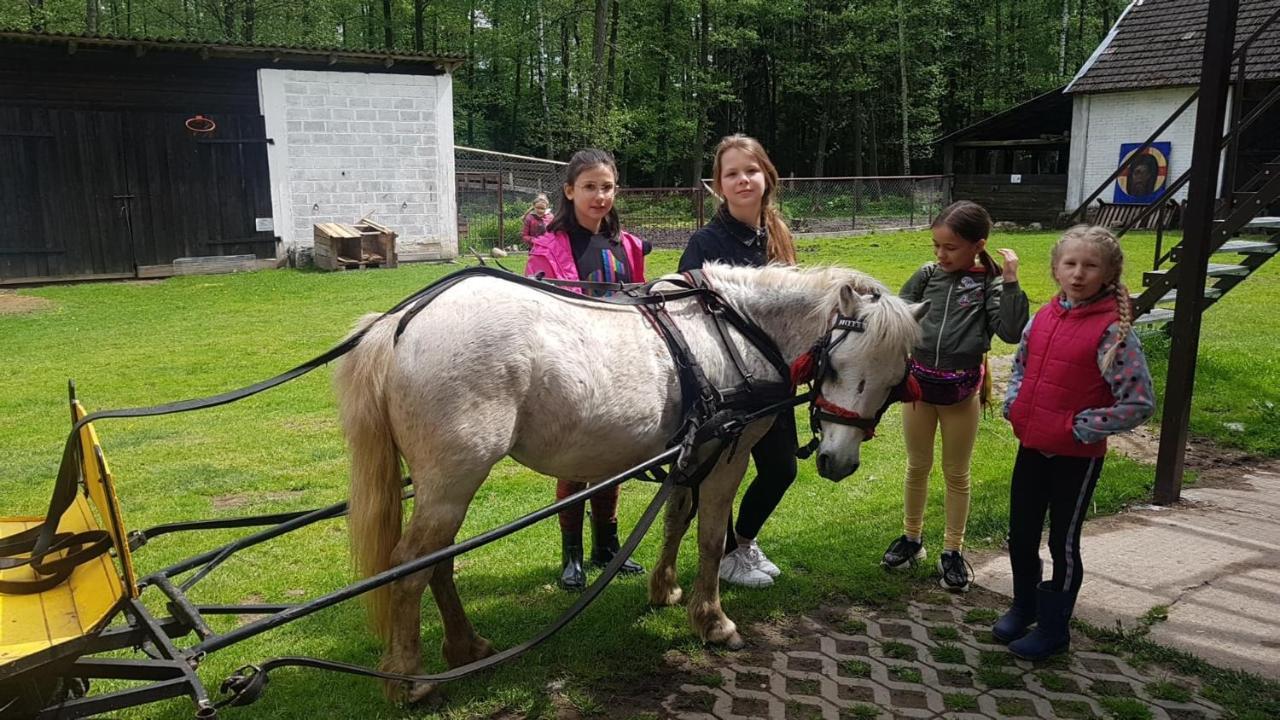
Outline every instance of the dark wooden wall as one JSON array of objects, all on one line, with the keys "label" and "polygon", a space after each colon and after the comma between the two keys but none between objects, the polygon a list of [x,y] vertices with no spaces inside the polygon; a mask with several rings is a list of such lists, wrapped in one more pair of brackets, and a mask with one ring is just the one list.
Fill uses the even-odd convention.
[{"label": "dark wooden wall", "polygon": [[[77,277],[118,277],[158,271],[178,257],[238,254],[275,257],[275,235],[255,230],[255,219],[272,217],[263,122],[258,109],[255,68],[123,55],[118,52],[82,52],[67,56],[65,51],[0,46],[0,177],[0,282]],[[197,113],[212,118],[219,126],[209,138],[193,137],[183,122]]]},{"label": "dark wooden wall", "polygon": [[1066,197],[1067,175],[1023,175],[1019,184],[1012,183],[1009,174],[995,175],[955,175],[952,191],[953,200],[971,200],[984,206],[995,221],[1009,221],[1022,223],[1039,222],[1048,226],[1056,221],[1064,209]]}]

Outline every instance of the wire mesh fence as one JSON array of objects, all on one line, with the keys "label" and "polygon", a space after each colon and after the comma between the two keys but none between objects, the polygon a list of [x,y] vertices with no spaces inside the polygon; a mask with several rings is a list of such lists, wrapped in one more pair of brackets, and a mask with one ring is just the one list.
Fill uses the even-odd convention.
[{"label": "wire mesh fence", "polygon": [[[796,234],[825,233],[852,233],[927,225],[946,202],[947,180],[945,176],[923,176],[816,178],[784,178],[778,191],[784,218]],[[538,194],[544,192],[555,206],[563,179],[564,163],[458,146],[455,150],[460,251],[486,250],[495,246],[519,247],[523,219]],[[710,191],[709,181],[695,187],[673,188],[619,188],[614,202],[626,229],[659,247],[681,248],[692,234],[713,216],[721,201]]]},{"label": "wire mesh fence", "polygon": [[820,178],[786,178],[782,180],[779,196],[783,214],[792,230],[798,234],[856,232],[914,227],[928,224],[946,203],[947,188],[945,176],[842,177]]},{"label": "wire mesh fence", "polygon": [[547,194],[553,205],[562,183],[564,163],[555,161],[464,147],[455,145],[455,170],[460,252],[465,252],[470,246],[487,249],[496,245],[507,246],[519,245],[523,220],[538,194]]}]

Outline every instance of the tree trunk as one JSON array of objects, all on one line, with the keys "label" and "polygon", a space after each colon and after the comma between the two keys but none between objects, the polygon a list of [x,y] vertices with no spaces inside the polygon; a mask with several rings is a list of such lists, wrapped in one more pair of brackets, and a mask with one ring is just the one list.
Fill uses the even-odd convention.
[{"label": "tree trunk", "polygon": [[696,65],[696,75],[694,83],[697,118],[694,141],[694,154],[691,162],[689,182],[693,184],[699,183],[703,176],[709,106],[709,99],[705,90],[709,83],[709,35],[710,13],[709,0],[700,0],[700,13],[698,37],[698,59]]},{"label": "tree trunk", "polygon": [[853,147],[852,151],[853,159],[853,176],[860,176],[864,175],[863,152],[863,142],[864,110],[862,92],[854,92],[853,99]]},{"label": "tree trunk", "polygon": [[615,106],[614,98],[616,83],[616,57],[617,53],[620,4],[619,0],[612,0],[609,36],[608,56],[604,105],[606,111]]},{"label": "tree trunk", "polygon": [[244,4],[242,10],[242,20],[241,37],[244,42],[248,43],[252,43],[255,38],[256,6],[256,0],[244,0]]},{"label": "tree trunk", "polygon": [[43,10],[44,0],[28,0],[29,13],[31,28],[38,31],[43,29],[43,24],[44,17]]},{"label": "tree trunk", "polygon": [[903,0],[898,0],[898,26],[900,81],[901,115],[902,167],[902,175],[911,175],[910,162],[910,147],[908,113],[909,107],[905,37],[905,14]]},{"label": "tree trunk", "polygon": [[605,48],[608,29],[607,25],[609,5],[609,0],[595,0],[593,32],[592,58],[593,66],[588,95],[588,115],[592,144],[598,143],[597,138],[601,137],[604,125],[603,112],[603,90],[605,78]]},{"label": "tree trunk", "polygon": [[222,11],[222,16],[224,35],[224,39],[229,40],[235,38],[235,18],[237,13],[236,6],[236,0],[223,0]]},{"label": "tree trunk", "polygon": [[96,34],[98,31],[99,9],[98,0],[86,0],[86,5],[85,28],[86,32],[90,34]]},{"label": "tree trunk", "polygon": [[568,118],[570,105],[571,55],[570,32],[567,19],[561,19],[561,26],[561,93],[563,117]]},{"label": "tree trunk", "polygon": [[1058,56],[1059,62],[1058,75],[1063,76],[1066,72],[1066,57],[1070,20],[1070,4],[1071,0],[1062,0],[1061,25]]},{"label": "tree trunk", "polygon": [[539,88],[543,114],[544,146],[546,157],[551,158],[555,157],[552,133],[551,115],[547,87],[547,55],[545,33],[545,23],[542,0],[538,0],[537,4],[538,22],[538,39],[537,80]]},{"label": "tree trunk", "polygon": [[[671,67],[672,63],[663,62],[659,71],[658,84],[658,123],[656,141],[655,184],[660,187],[668,186],[668,144],[669,136],[664,130],[668,125],[670,102],[669,92]],[[660,38],[666,40],[671,37],[672,7],[674,0],[665,0],[662,10]]]},{"label": "tree trunk", "polygon": [[[473,61],[467,63],[467,87],[469,92],[474,92],[475,62],[475,46],[476,12],[475,0],[471,0],[468,11],[468,18],[469,24],[467,44],[467,57]],[[474,147],[474,102],[468,102],[466,112],[466,142],[468,146]]]},{"label": "tree trunk", "polygon": [[382,0],[382,18],[384,47],[391,50],[394,46],[392,18],[392,0]]},{"label": "tree trunk", "polygon": [[424,28],[425,12],[428,0],[414,0],[413,4],[414,10],[414,50],[417,52],[423,52],[425,45],[425,37]]}]

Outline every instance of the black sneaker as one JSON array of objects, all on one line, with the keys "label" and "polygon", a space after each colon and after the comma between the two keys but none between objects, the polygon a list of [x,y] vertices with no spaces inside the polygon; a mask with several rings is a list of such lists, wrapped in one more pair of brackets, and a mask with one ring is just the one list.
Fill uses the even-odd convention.
[{"label": "black sneaker", "polygon": [[925,559],[927,554],[921,542],[913,541],[907,538],[904,534],[893,541],[883,556],[881,566],[892,570],[907,568],[914,568],[920,561]]},{"label": "black sneaker", "polygon": [[970,588],[972,572],[972,567],[959,551],[944,551],[939,560],[938,566],[941,577],[939,583],[942,588],[954,592],[967,592]]}]

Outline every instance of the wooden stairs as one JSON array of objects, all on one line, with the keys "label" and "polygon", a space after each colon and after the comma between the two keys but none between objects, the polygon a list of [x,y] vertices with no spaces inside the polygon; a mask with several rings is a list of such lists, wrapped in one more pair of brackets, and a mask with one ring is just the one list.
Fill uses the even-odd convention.
[{"label": "wooden stairs", "polygon": [[[1219,212],[1210,240],[1210,252],[1221,262],[1210,262],[1201,311],[1210,307],[1243,281],[1280,251],[1280,217],[1266,215],[1267,209],[1280,201],[1280,157],[1266,165],[1237,192],[1233,194],[1233,203]],[[1173,320],[1174,312],[1171,306],[1177,298],[1176,286],[1180,264],[1181,247],[1179,243],[1162,260],[1170,264],[1143,274],[1144,290],[1134,301],[1135,325],[1166,325]]]}]

